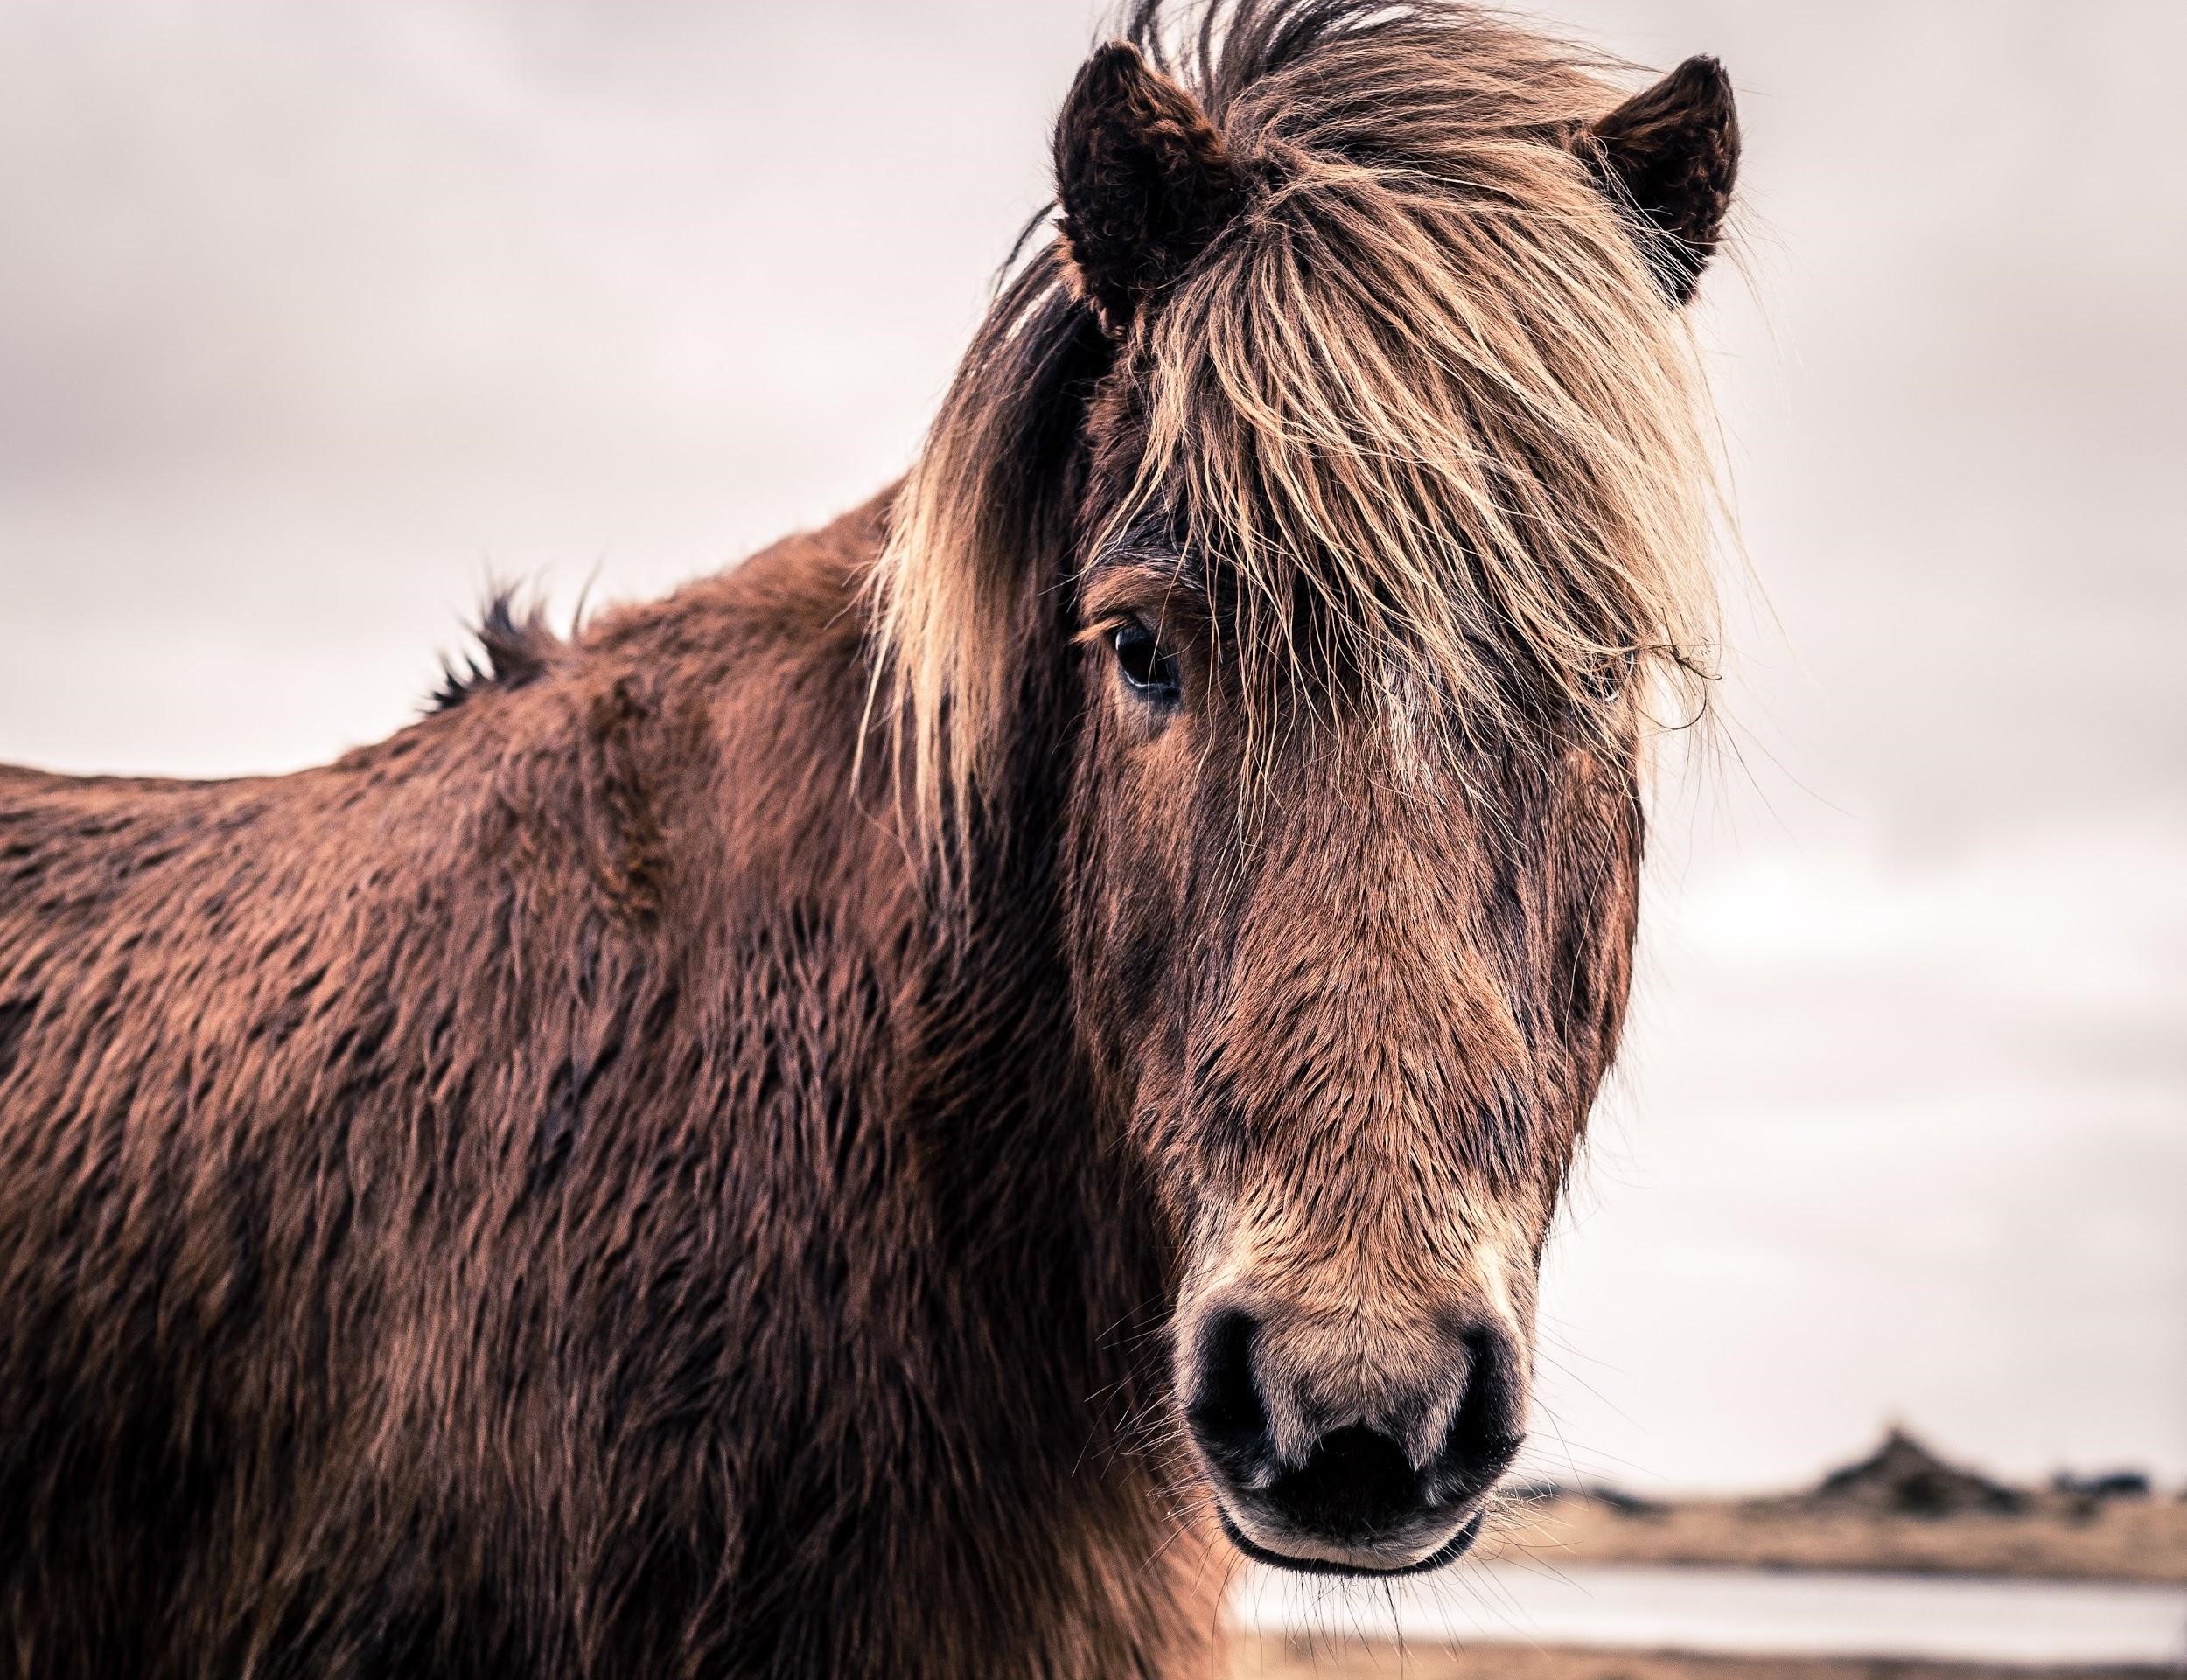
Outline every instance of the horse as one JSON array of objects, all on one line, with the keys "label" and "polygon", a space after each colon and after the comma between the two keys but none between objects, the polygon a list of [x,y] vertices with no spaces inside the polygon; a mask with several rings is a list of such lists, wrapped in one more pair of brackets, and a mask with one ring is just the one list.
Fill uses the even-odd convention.
[{"label": "horse", "polygon": [[429,709],[392,736],[298,774],[207,783],[0,773],[0,1670],[21,1676],[1148,1676],[1208,1671],[1232,1564],[1373,1576],[1443,1567],[1473,1545],[1524,1433],[1544,1237],[1621,1029],[1635,936],[1649,738],[1710,674],[1711,457],[1687,302],[1723,234],[1739,143],[1726,75],[1704,58],[1631,94],[1608,63],[1453,0],[1226,0],[1191,18],[1146,0],[1081,67],[1056,123],[1056,211],[1013,259],[906,478],[861,507],[656,602],[604,610],[563,634],[499,601]]}]

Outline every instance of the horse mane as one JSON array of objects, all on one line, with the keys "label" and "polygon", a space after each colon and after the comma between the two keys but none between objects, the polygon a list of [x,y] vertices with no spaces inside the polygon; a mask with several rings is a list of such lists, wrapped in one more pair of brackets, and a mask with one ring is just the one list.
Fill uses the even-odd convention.
[{"label": "horse mane", "polygon": [[442,661],[442,680],[425,702],[425,711],[435,714],[453,709],[483,689],[521,689],[544,674],[562,643],[546,623],[543,607],[538,603],[520,610],[514,589],[500,588],[491,595],[472,635],[478,652]]},{"label": "horse mane", "polygon": [[1605,666],[1633,664],[1698,702],[1714,638],[1715,602],[1708,561],[1715,504],[1706,397],[1689,333],[1592,154],[1583,126],[1620,98],[1611,62],[1453,0],[1217,0],[1180,18],[1143,0],[1128,18],[1128,38],[1200,101],[1245,180],[1246,206],[1116,346],[1107,343],[1057,244],[1042,245],[1005,282],[974,339],[902,494],[874,581],[877,694],[892,708],[926,816],[980,805],[1014,685],[1030,568],[1055,568],[1070,553],[1067,455],[1094,383],[1120,359],[1143,383],[1147,440],[1130,494],[1089,555],[1156,520],[1217,582],[1252,726],[1268,741],[1275,699],[1315,665],[1356,673],[1352,691],[1401,712],[1412,740],[1429,715],[1456,747],[1547,741],[1541,718],[1597,719]]}]

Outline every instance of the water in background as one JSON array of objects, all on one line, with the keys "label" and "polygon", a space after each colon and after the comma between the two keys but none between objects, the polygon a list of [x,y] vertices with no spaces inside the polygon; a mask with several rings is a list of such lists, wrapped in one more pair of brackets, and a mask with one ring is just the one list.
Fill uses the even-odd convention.
[{"label": "water in background", "polygon": [[2187,1660],[2187,1587],[2100,1582],[1681,1567],[1567,1566],[1485,1564],[1385,1583],[1348,1582],[1254,1569],[1240,1576],[1231,1598],[1233,1621],[1245,1634],[1307,1635],[1320,1643],[1376,1638],[1471,1643],[1514,1642],[1757,1656],[1852,1656],[2061,1663],[2154,1663]]}]

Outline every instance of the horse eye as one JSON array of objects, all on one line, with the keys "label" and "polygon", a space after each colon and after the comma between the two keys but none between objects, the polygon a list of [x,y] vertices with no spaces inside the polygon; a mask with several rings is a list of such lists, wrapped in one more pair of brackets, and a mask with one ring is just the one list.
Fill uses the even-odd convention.
[{"label": "horse eye", "polygon": [[1128,686],[1146,698],[1169,706],[1180,702],[1182,696],[1181,680],[1175,655],[1159,650],[1154,632],[1143,624],[1135,621],[1122,624],[1111,633],[1110,640],[1121,672]]}]

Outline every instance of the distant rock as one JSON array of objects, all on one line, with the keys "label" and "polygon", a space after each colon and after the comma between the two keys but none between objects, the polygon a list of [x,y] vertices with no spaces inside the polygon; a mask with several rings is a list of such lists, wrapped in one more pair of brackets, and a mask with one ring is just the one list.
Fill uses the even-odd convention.
[{"label": "distant rock", "polygon": [[2133,1470],[2121,1470],[2086,1476],[2062,1470],[2054,1476],[2051,1483],[2055,1492],[2085,1500],[2101,1502],[2121,1499],[2146,1499],[2152,1495],[2152,1481],[2146,1474]]},{"label": "distant rock", "polygon": [[1808,1499],[1815,1504],[1888,1514],[1939,1517],[1971,1512],[2016,1515],[2030,1509],[2030,1495],[1945,1460],[1902,1429],[1894,1427],[1870,1457],[1828,1474]]}]

